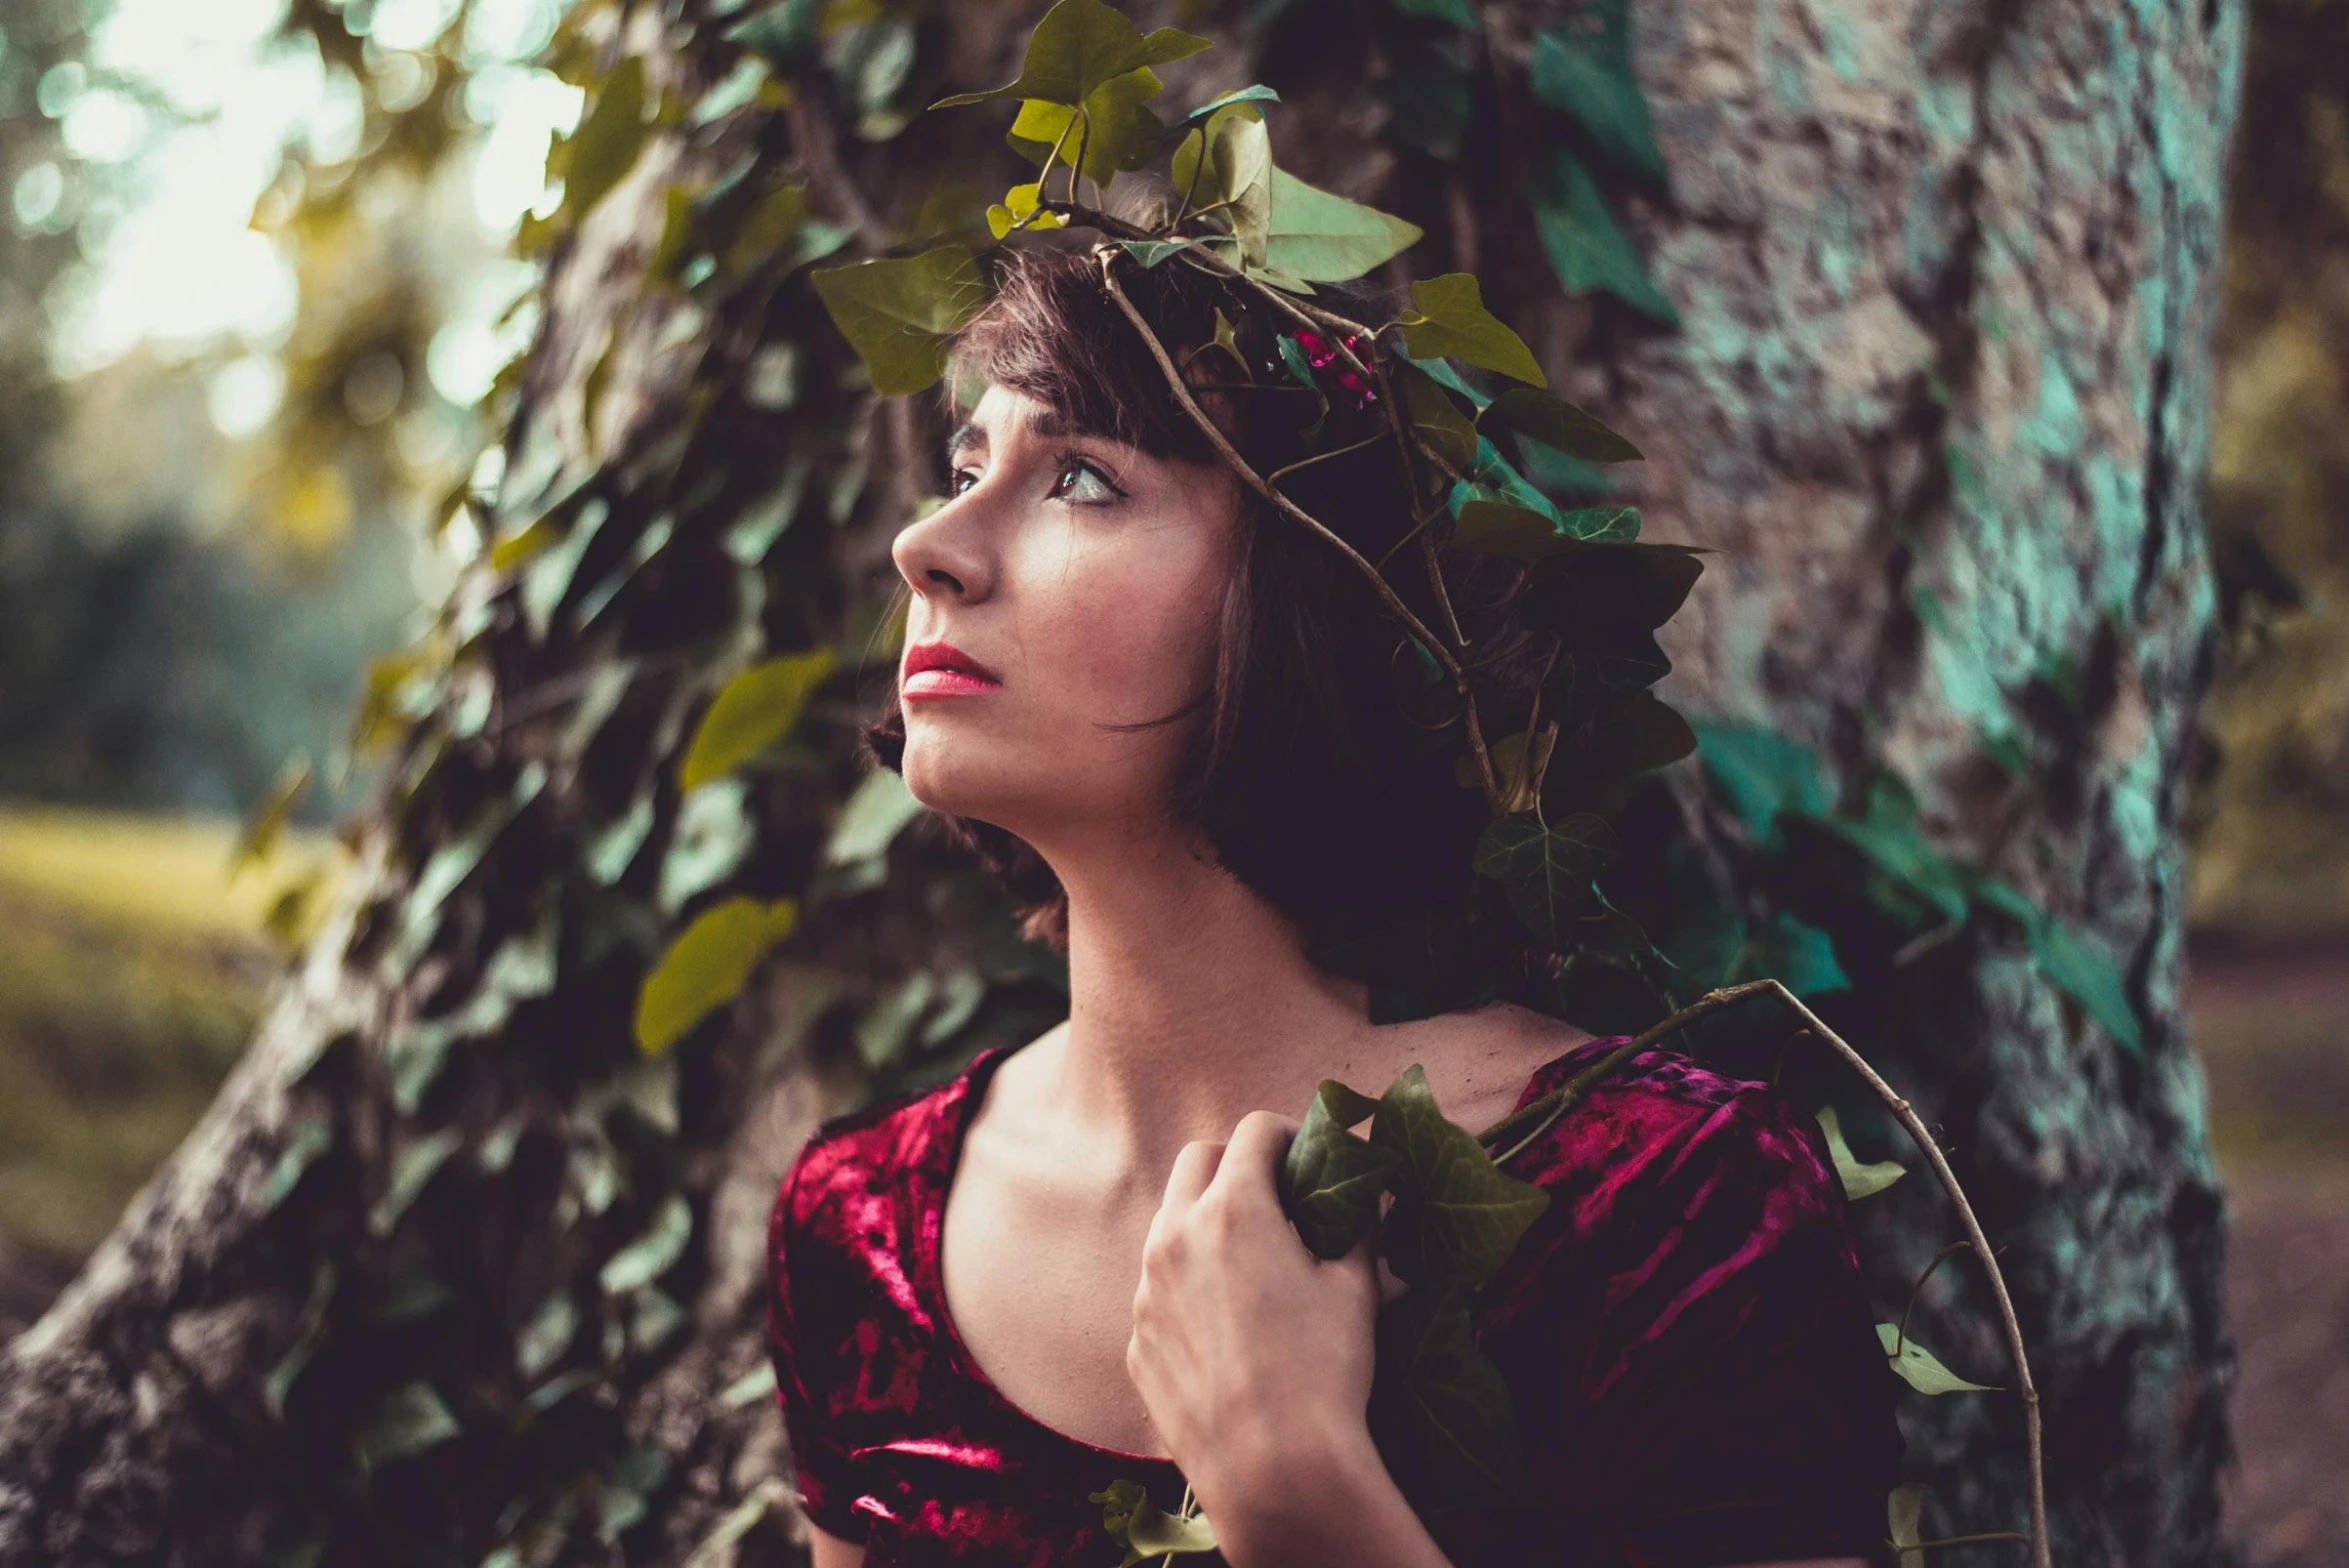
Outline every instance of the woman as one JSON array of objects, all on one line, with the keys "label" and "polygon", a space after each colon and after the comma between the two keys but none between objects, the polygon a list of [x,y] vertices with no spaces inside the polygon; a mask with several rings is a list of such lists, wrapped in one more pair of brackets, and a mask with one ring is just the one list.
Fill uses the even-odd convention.
[{"label": "woman", "polygon": [[[954,345],[958,411],[945,504],[898,535],[893,558],[913,596],[898,691],[871,744],[1027,909],[1027,931],[1067,952],[1070,1018],[1016,1049],[988,1048],[953,1082],[828,1122],[795,1164],[773,1206],[768,1338],[818,1568],[940,1563],[1115,1564],[1094,1492],[1129,1477],[1171,1512],[1190,1487],[1231,1565],[1705,1564],[1874,1561],[1901,1455],[1893,1392],[1819,1127],[1773,1092],[1659,1048],[1635,1058],[1507,1168],[1551,1201],[1474,1309],[1479,1340],[1506,1376],[1540,1514],[1445,1509],[1416,1466],[1405,1414],[1372,1372],[1376,1306],[1402,1288],[1360,1247],[1320,1262],[1283,1219],[1274,1177],[1299,1113],[1325,1077],[1375,1094],[1417,1062],[1451,1121],[1482,1130],[1612,1047],[1531,1008],[1523,954],[1493,953],[1484,984],[1425,1017],[1375,1025],[1346,938],[1458,892],[1487,806],[1396,698],[1397,629],[1353,567],[1239,484],[1190,421],[1082,250],[1026,250]],[[1267,474],[1381,413],[1359,382],[1313,392],[1279,373],[1269,327],[1235,290],[1193,267],[1118,265],[1127,292],[1172,345],[1210,344],[1225,323],[1232,346],[1187,352],[1183,375],[1237,448]],[[1374,445],[1294,471],[1282,487],[1378,560],[1410,526],[1391,451]],[[1506,622],[1505,568],[1449,562],[1451,592],[1489,683],[1523,691],[1541,672]],[[1382,302],[1351,286],[1316,297],[1372,323]]]}]

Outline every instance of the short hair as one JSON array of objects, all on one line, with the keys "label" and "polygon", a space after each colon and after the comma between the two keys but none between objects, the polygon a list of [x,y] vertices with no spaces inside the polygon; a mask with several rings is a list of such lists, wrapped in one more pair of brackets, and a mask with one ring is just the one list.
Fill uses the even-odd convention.
[{"label": "short hair", "polygon": [[[1241,502],[1235,566],[1221,603],[1212,686],[1199,702],[1149,723],[1177,722],[1203,709],[1172,784],[1176,820],[1200,828],[1219,864],[1302,929],[1310,953],[1342,932],[1467,899],[1474,841],[1490,815],[1482,789],[1458,784],[1459,728],[1415,723],[1399,698],[1422,678],[1405,629],[1355,564],[1233,475]],[[1005,256],[990,300],[952,338],[942,400],[950,418],[987,383],[1018,391],[1063,414],[1079,431],[1116,439],[1163,459],[1221,461],[1169,388],[1164,371],[1101,282],[1099,264],[1086,250],[1041,244]],[[1385,411],[1332,385],[1320,440],[1303,439],[1321,405],[1283,369],[1275,337],[1300,328],[1227,278],[1169,260],[1145,268],[1123,255],[1115,261],[1123,290],[1174,355],[1202,404],[1258,474],[1375,434]],[[1443,625],[1413,528],[1413,499],[1391,442],[1377,441],[1284,477],[1279,489],[1376,563],[1424,625]],[[1472,646],[1480,712],[1523,712],[1542,676],[1544,649],[1516,623],[1510,594],[1521,569],[1513,560],[1438,552],[1451,603]],[[1023,936],[1066,950],[1068,898],[1048,864],[1020,838],[992,824],[940,812],[946,834],[994,874],[1018,907]],[[1313,285],[1312,302],[1372,327],[1396,314],[1392,292],[1359,282]],[[894,682],[883,713],[863,731],[879,764],[901,770],[905,732]],[[1248,369],[1212,348],[1220,308]],[[1420,511],[1443,509],[1442,490],[1420,498]]]}]

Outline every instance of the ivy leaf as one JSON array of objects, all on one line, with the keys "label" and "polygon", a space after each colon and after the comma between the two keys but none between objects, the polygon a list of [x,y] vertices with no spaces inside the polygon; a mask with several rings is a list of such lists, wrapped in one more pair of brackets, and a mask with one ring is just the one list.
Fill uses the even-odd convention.
[{"label": "ivy leaf", "polygon": [[966,246],[948,243],[909,257],[873,260],[813,270],[809,275],[832,320],[862,358],[875,391],[887,396],[919,392],[937,381],[946,366],[946,336],[967,321],[984,302],[987,286]]},{"label": "ivy leaf", "polygon": [[2056,986],[2074,998],[2130,1055],[2141,1061],[2144,1057],[2142,1026],[2118,968],[2090,947],[2071,926],[2048,913],[2030,928],[2034,958],[2042,973]]},{"label": "ivy leaf", "polygon": [[787,897],[766,905],[744,895],[724,900],[696,917],[665,951],[640,989],[634,1024],[638,1045],[648,1055],[664,1051],[711,1011],[737,996],[764,951],[790,934],[797,924],[798,904]]},{"label": "ivy leaf", "polygon": [[1117,173],[1139,168],[1157,157],[1165,127],[1145,101],[1163,90],[1163,82],[1147,67],[1113,78],[1090,91],[1080,109],[1034,97],[1023,102],[1009,135],[1044,146],[1047,157],[1056,143],[1061,149],[1058,162],[1081,169],[1083,176],[1105,185]]},{"label": "ivy leaf", "polygon": [[1001,241],[1014,227],[1041,229],[1065,227],[1065,220],[1058,212],[1039,210],[1041,180],[1011,187],[1002,203],[990,205],[985,214],[993,237]]},{"label": "ivy leaf", "polygon": [[1071,106],[1082,103],[1100,84],[1138,69],[1178,60],[1211,46],[1209,39],[1163,26],[1144,36],[1125,16],[1101,0],[1058,0],[1037,24],[1030,35],[1021,73],[1013,82],[994,89],[949,95],[930,104],[931,110],[1007,98],[1033,99]]},{"label": "ivy leaf", "polygon": [[380,1239],[387,1236],[462,1142],[462,1133],[456,1128],[444,1128],[404,1148],[394,1162],[387,1189],[368,1212],[368,1223],[370,1234]]},{"label": "ivy leaf", "polygon": [[1403,357],[1448,390],[1465,398],[1474,409],[1481,411],[1493,401],[1491,397],[1468,384],[1446,360],[1437,357],[1423,361],[1411,358],[1407,346],[1402,352]]},{"label": "ivy leaf", "polygon": [[670,1192],[644,1231],[606,1261],[599,1273],[599,1284],[606,1295],[618,1296],[651,1283],[676,1262],[691,1239],[693,1224],[690,1203],[682,1193]]},{"label": "ivy leaf", "polygon": [[1470,0],[1391,0],[1397,13],[1425,17],[1454,24],[1465,29],[1475,30],[1479,25],[1479,20]]},{"label": "ivy leaf", "polygon": [[812,692],[833,670],[837,656],[830,646],[822,646],[804,653],[780,656],[754,665],[727,681],[704,713],[687,748],[679,773],[679,789],[688,793],[725,774],[789,734],[796,725]]},{"label": "ivy leaf", "polygon": [[1771,849],[1781,841],[1778,820],[1782,812],[1818,817],[1830,811],[1833,801],[1816,751],[1774,729],[1709,721],[1697,725],[1702,760],[1708,777],[1757,848]]},{"label": "ivy leaf", "polygon": [[1347,1129],[1374,1114],[1379,1104],[1332,1078],[1321,1082],[1286,1153],[1281,1172],[1282,1206],[1310,1251],[1324,1260],[1342,1257],[1370,1230],[1378,1215],[1378,1200],[1396,1166],[1392,1151],[1375,1146]]},{"label": "ivy leaf", "polygon": [[1545,826],[1532,811],[1494,818],[1480,833],[1473,856],[1475,872],[1500,883],[1509,903],[1527,928],[1556,951],[1571,945],[1571,923],[1587,911],[1592,901],[1591,880],[1618,856],[1619,845],[1604,819],[1589,813],[1576,814],[1553,826]]},{"label": "ivy leaf", "polygon": [[1273,271],[1307,282],[1338,282],[1360,277],[1416,243],[1424,233],[1417,225],[1314,186],[1275,166],[1270,172],[1270,220],[1264,264]]},{"label": "ivy leaf", "polygon": [[824,860],[827,865],[846,865],[883,856],[900,831],[926,809],[906,786],[901,774],[889,768],[875,768],[859,785],[841,809],[825,845]]},{"label": "ivy leaf", "polygon": [[417,1379],[392,1388],[361,1423],[352,1440],[362,1465],[368,1470],[419,1453],[461,1434],[462,1429],[437,1392],[427,1383]]},{"label": "ivy leaf", "polygon": [[1570,755],[1580,766],[1565,772],[1553,767],[1551,785],[1545,788],[1545,808],[1554,814],[1570,810],[1607,816],[1617,811],[1640,776],[1682,759],[1695,750],[1695,739],[1683,716],[1643,688],[1602,717],[1592,728],[1587,744]]},{"label": "ivy leaf", "polygon": [[627,175],[637,159],[647,138],[645,65],[642,56],[630,55],[616,66],[599,91],[595,104],[571,140],[565,180],[565,202],[576,224]]},{"label": "ivy leaf", "polygon": [[1768,924],[1747,935],[1721,984],[1734,984],[1765,977],[1775,977],[1797,996],[1809,996],[1850,989],[1851,982],[1836,956],[1832,939],[1826,932],[1783,910],[1775,912]]},{"label": "ivy leaf", "polygon": [[1651,630],[1593,625],[1582,640],[1562,646],[1541,689],[1544,710],[1566,727],[1598,713],[1669,674],[1671,665]]},{"label": "ivy leaf", "polygon": [[[1541,783],[1556,737],[1555,731],[1546,726],[1535,732],[1530,747],[1524,731],[1517,731],[1500,738],[1489,747],[1488,754],[1505,813],[1534,811]],[[1463,755],[1455,760],[1455,782],[1463,789],[1480,789],[1482,781],[1475,757]]]},{"label": "ivy leaf", "polygon": [[1649,276],[1645,264],[1607,206],[1587,168],[1561,146],[1528,179],[1524,193],[1532,206],[1541,243],[1563,286],[1573,294],[1603,289],[1667,326],[1678,327],[1681,321],[1671,302]]},{"label": "ivy leaf", "polygon": [[1242,100],[1218,109],[1179,143],[1171,159],[1170,174],[1177,190],[1189,193],[1193,210],[1220,206],[1231,225],[1244,267],[1266,265],[1273,200],[1273,169],[1268,132],[1255,102]]},{"label": "ivy leaf", "polygon": [[1532,1486],[1523,1465],[1520,1437],[1507,1382],[1476,1341],[1465,1295],[1459,1285],[1420,1286],[1380,1309],[1377,1326],[1381,1363],[1399,1368],[1413,1428],[1429,1473],[1448,1502],[1470,1507],[1512,1507],[1525,1505]]},{"label": "ivy leaf", "polygon": [[1550,28],[1536,38],[1530,62],[1530,84],[1537,98],[1568,115],[1589,134],[1597,148],[1620,166],[1660,189],[1666,182],[1666,170],[1655,139],[1646,101],[1634,74],[1628,32],[1627,0],[1598,0],[1577,23],[1598,22],[1595,31],[1571,22]]},{"label": "ivy leaf", "polygon": [[1449,546],[1472,553],[1503,555],[1526,561],[1541,559],[1566,547],[1584,543],[1627,543],[1637,537],[1640,515],[1635,507],[1611,506],[1558,511],[1546,515],[1518,505],[1478,497],[1462,504]]},{"label": "ivy leaf", "polygon": [[1430,1090],[1422,1067],[1415,1062],[1396,1078],[1377,1104],[1370,1143],[1392,1157],[1401,1176],[1385,1234],[1389,1266],[1398,1277],[1414,1284],[1453,1281],[1470,1290],[1482,1286],[1515,1249],[1525,1231],[1550,1203],[1546,1191],[1503,1173],[1473,1134],[1444,1118]]},{"label": "ivy leaf", "polygon": [[1399,391],[1403,407],[1414,431],[1443,461],[1462,471],[1472,467],[1479,449],[1476,428],[1435,378],[1409,359],[1397,357],[1390,367],[1390,374]]},{"label": "ivy leaf", "polygon": [[1508,388],[1477,416],[1480,431],[1491,421],[1582,461],[1597,463],[1612,463],[1644,460],[1641,451],[1626,438],[1580,408],[1536,387]]},{"label": "ivy leaf", "polygon": [[1840,1129],[1838,1112],[1833,1104],[1824,1104],[1814,1113],[1824,1132],[1833,1163],[1848,1200],[1855,1201],[1884,1190],[1907,1174],[1905,1167],[1894,1161],[1860,1163],[1850,1149]]},{"label": "ivy leaf", "polygon": [[1104,1531],[1128,1550],[1119,1568],[1131,1568],[1153,1556],[1197,1553],[1217,1549],[1211,1526],[1204,1515],[1172,1516],[1159,1509],[1140,1483],[1119,1477],[1101,1491],[1088,1494],[1088,1499],[1103,1506]]},{"label": "ivy leaf", "polygon": [[1895,1488],[1888,1494],[1887,1509],[1890,1543],[1898,1554],[1895,1568],[1926,1568],[1926,1556],[1920,1545],[1922,1509],[1928,1488],[1918,1483],[1907,1483]]},{"label": "ivy leaf", "polygon": [[1915,1389],[1930,1396],[1961,1391],[1998,1391],[2003,1385],[1983,1385],[1960,1378],[1912,1337],[1901,1339],[1898,1324],[1881,1321],[1877,1326],[1880,1342],[1895,1371]]},{"label": "ivy leaf", "polygon": [[1449,357],[1494,370],[1538,388],[1547,386],[1546,376],[1523,340],[1483,306],[1479,280],[1471,273],[1453,273],[1410,283],[1412,307],[1399,318],[1406,349],[1416,358]]},{"label": "ivy leaf", "polygon": [[1814,817],[1814,821],[1861,852],[1877,868],[1952,923],[1965,920],[1969,897],[1964,877],[1951,860],[1928,841],[1918,823],[1914,796],[1898,778],[1887,773],[1871,781],[1865,814],[1858,818],[1830,815]]},{"label": "ivy leaf", "polygon": [[1553,548],[1530,572],[1522,609],[1528,624],[1559,633],[1571,643],[1587,641],[1593,626],[1652,630],[1666,624],[1685,601],[1703,570],[1699,551],[1686,546],[1651,544],[1603,544],[1566,541]]},{"label": "ivy leaf", "polygon": [[1260,84],[1252,84],[1217,96],[1189,112],[1183,119],[1170,129],[1169,135],[1177,138],[1190,127],[1228,106],[1242,103],[1279,102],[1279,95],[1273,88]]},{"label": "ivy leaf", "polygon": [[291,760],[280,772],[271,789],[246,820],[226,865],[231,876],[245,866],[266,861],[274,852],[289,816],[312,782],[313,766],[305,755]]},{"label": "ivy leaf", "polygon": [[1311,424],[1302,428],[1302,437],[1309,442],[1316,438],[1328,413],[1328,401],[1302,346],[1294,337],[1283,333],[1276,338],[1277,353],[1284,367],[1293,378],[1315,395],[1317,413]]}]

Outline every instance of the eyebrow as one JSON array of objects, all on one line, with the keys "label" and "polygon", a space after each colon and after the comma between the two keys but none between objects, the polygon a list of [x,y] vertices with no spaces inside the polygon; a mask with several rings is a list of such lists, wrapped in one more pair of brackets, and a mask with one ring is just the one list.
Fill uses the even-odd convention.
[{"label": "eyebrow", "polygon": [[[1075,420],[1063,411],[1050,405],[1043,405],[1032,413],[1026,424],[1026,433],[1041,440],[1091,432],[1082,431]],[[987,452],[989,448],[989,433],[972,419],[966,418],[953,429],[945,444],[945,462],[951,466],[969,451]]]}]

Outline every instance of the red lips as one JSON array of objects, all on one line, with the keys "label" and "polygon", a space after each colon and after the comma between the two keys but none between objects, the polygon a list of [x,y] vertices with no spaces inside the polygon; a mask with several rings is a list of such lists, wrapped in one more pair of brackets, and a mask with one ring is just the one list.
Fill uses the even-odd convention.
[{"label": "red lips", "polygon": [[907,697],[974,695],[999,689],[1003,683],[991,670],[949,643],[941,640],[915,644],[906,649],[902,666],[901,695]]}]

